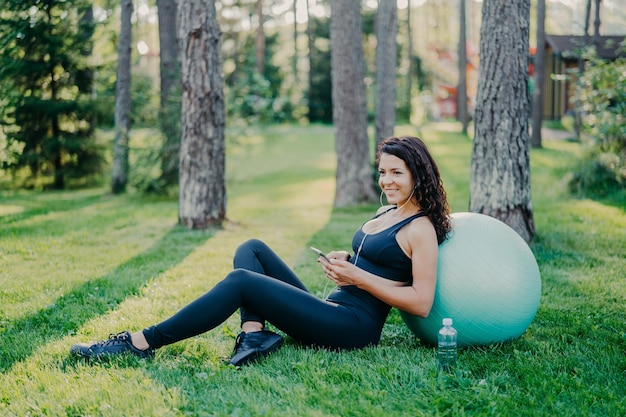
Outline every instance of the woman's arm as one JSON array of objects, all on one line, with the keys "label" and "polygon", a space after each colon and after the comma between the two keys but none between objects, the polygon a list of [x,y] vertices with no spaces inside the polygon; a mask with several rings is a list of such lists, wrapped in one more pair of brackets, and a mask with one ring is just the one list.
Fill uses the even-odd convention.
[{"label": "woman's arm", "polygon": [[438,248],[437,237],[433,226],[427,218],[422,218],[415,220],[397,234],[397,239],[400,245],[410,257],[412,261],[412,268],[413,282],[411,286],[397,286],[396,282],[387,280],[365,271],[344,260],[339,256],[333,259],[333,253],[329,254],[331,258],[332,264],[321,261],[327,276],[339,286],[354,285],[366,291],[390,305],[406,312],[423,317],[427,317],[433,305],[436,283]]}]

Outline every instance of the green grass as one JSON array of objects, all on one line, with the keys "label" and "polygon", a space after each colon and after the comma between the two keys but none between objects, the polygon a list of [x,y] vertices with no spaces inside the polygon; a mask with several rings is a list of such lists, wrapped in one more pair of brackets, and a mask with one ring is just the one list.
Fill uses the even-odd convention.
[{"label": "green grass", "polygon": [[[269,242],[296,270],[320,297],[331,289],[307,248],[311,244],[325,249],[348,246],[353,231],[372,214],[375,205],[332,210],[335,162],[332,127],[273,127],[240,135],[228,149],[228,222],[223,229],[191,232],[176,226],[177,202],[135,195],[111,196],[104,189],[48,193],[0,192],[0,415],[5,416],[227,416],[419,416],[423,415],[530,416],[626,416],[626,332],[623,320],[626,315],[626,208],[623,202],[573,199],[565,193],[566,168],[580,152],[578,143],[552,141],[531,153],[534,218],[538,234],[532,246],[542,273],[542,300],[536,317],[526,333],[516,341],[461,350],[456,374],[437,374],[434,349],[419,344],[394,310],[389,318],[379,347],[341,353],[303,348],[288,340],[285,347],[259,364],[238,370],[224,365],[220,357],[230,354],[239,323],[236,315],[212,332],[160,349],[152,362],[125,357],[98,364],[87,364],[69,357],[68,348],[75,342],[102,338],[124,329],[137,330],[165,318],[212,286],[231,269],[232,254],[239,243],[253,236]],[[421,134],[438,160],[454,211],[467,211],[471,143],[452,125],[421,128],[401,127],[398,133]]]}]

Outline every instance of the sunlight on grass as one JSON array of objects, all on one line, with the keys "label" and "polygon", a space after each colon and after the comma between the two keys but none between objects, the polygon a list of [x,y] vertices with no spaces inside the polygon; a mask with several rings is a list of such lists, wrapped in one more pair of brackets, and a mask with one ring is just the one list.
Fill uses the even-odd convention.
[{"label": "sunlight on grass", "polygon": [[[264,239],[291,263],[302,251],[311,235],[324,226],[330,218],[334,187],[334,159],[332,136],[320,137],[294,134],[281,137],[278,131],[265,139],[234,143],[242,149],[230,155],[228,161],[229,221],[223,229],[204,234],[198,245],[177,263],[146,277],[140,292],[132,291],[113,309],[88,319],[75,335],[48,342],[46,337],[40,340],[42,350],[53,354],[46,356],[34,355],[32,361],[17,361],[7,376],[31,373],[36,387],[41,377],[47,381],[67,380],[65,373],[57,371],[53,361],[64,361],[70,344],[80,340],[98,339],[125,328],[136,330],[169,316],[186,303],[211,287],[231,269],[234,250],[244,240],[255,237]],[[121,279],[127,274],[118,266],[138,258],[147,248],[141,241],[142,234],[147,238],[146,243],[155,241],[172,227],[176,218],[175,203],[165,201],[139,209],[140,200],[122,196],[118,198],[105,198],[82,207],[68,207],[66,211],[52,211],[25,219],[19,226],[21,235],[50,236],[58,235],[42,247],[40,239],[29,243],[22,239],[14,240],[14,247],[31,247],[26,253],[16,249],[6,265],[12,271],[11,282],[28,280],[33,283],[28,291],[2,293],[5,303],[14,306],[2,312],[4,319],[16,318],[46,306],[54,317],[62,314],[54,300],[82,281],[113,274]],[[101,395],[100,390],[85,379],[92,367],[75,369],[85,383],[73,385],[69,391],[46,390],[46,395],[35,395],[28,401],[20,402],[20,390],[2,376],[14,411],[37,413],[48,408],[54,415],[63,415],[64,409],[52,399],[60,396],[82,398],[71,403],[82,413],[96,410],[103,415],[129,415],[133,409],[132,402],[113,400]],[[203,346],[201,356],[213,358],[214,366],[222,367],[216,359],[230,352],[238,323],[234,315],[223,329],[161,350],[158,355],[178,357]],[[181,396],[152,381],[146,387],[123,375],[136,372],[115,367],[103,369],[93,381],[103,386],[117,385],[127,396],[145,389],[162,399],[166,393],[173,399],[169,404],[157,401],[149,406],[140,405],[146,415],[159,415],[155,410],[176,408]],[[99,300],[110,285],[107,278],[98,286],[87,291]],[[148,258],[134,266],[128,265],[128,273],[147,266]],[[43,261],[40,272],[33,268],[43,259],[55,259],[55,266]],[[36,264],[16,266],[29,255]],[[9,284],[7,275],[0,273],[0,281]],[[20,352],[10,357],[21,358]],[[46,371],[33,371],[41,366]],[[43,299],[35,294],[47,294]],[[54,283],[62,283],[58,289]]]},{"label": "sunlight on grass", "polygon": [[26,207],[15,205],[4,205],[0,204],[0,216],[1,216],[20,213],[24,211]]},{"label": "sunlight on grass", "polygon": [[[287,339],[285,347],[258,365],[236,370],[223,364],[220,358],[230,354],[240,322],[237,313],[215,330],[159,350],[153,362],[127,357],[92,365],[70,358],[67,351],[74,342],[104,338],[123,329],[137,330],[160,321],[209,289],[232,269],[232,256],[239,243],[255,237],[270,243],[320,297],[332,289],[307,247],[349,248],[353,231],[369,217],[378,204],[333,209],[335,159],[332,126],[278,126],[230,132],[227,153],[228,220],[223,228],[192,232],[176,225],[177,201],[136,195],[111,196],[103,189],[52,193],[12,192],[2,194],[0,221],[0,415],[100,416],[265,415],[297,416],[377,415],[624,415],[624,317],[626,313],[626,267],[623,255],[626,247],[626,207],[606,202],[572,198],[567,194],[564,177],[579,151],[577,143],[555,141],[531,152],[533,205],[537,236],[531,247],[538,261],[543,279],[541,306],[526,334],[512,342],[461,350],[456,374],[437,374],[434,350],[420,344],[393,309],[378,347],[351,352],[332,352],[302,347]],[[437,159],[454,212],[468,210],[471,142],[453,123],[423,127],[399,126],[396,133],[422,137]],[[150,131],[137,131],[135,144],[148,147],[154,139]]]},{"label": "sunlight on grass", "polygon": [[[162,206],[156,205],[140,208],[135,204],[120,206],[118,199],[104,197],[84,207],[76,206],[66,209],[46,211],[23,220],[17,225],[13,224],[2,227],[9,237],[3,240],[5,273],[0,274],[0,283],[5,288],[0,295],[3,315],[14,318],[42,308],[77,284],[91,278],[105,274],[147,248],[173,225],[173,221],[164,222],[165,218],[151,218],[151,216],[162,212]],[[29,286],[14,286],[15,282],[28,282]],[[30,234],[34,239],[23,239]]]}]

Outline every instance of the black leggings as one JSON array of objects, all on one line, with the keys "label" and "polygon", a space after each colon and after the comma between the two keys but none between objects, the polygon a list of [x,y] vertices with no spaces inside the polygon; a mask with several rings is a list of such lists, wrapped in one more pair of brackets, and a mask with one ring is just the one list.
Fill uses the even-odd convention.
[{"label": "black leggings", "polygon": [[263,242],[254,239],[246,242],[237,249],[234,259],[234,270],[213,288],[168,319],[143,331],[150,347],[157,348],[209,331],[224,322],[239,308],[241,315],[241,322],[254,321],[262,323],[269,322],[299,342],[309,345],[334,349],[352,349],[378,344],[383,325],[372,319],[366,311],[358,307],[333,304],[312,295],[288,266]]}]

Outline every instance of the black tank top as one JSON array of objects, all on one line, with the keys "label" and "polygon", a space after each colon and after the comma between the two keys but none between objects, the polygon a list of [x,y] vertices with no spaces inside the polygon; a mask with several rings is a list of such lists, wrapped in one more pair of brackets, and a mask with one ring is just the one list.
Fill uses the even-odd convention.
[{"label": "black tank top", "polygon": [[[427,215],[420,212],[401,221],[377,233],[367,234],[362,230],[362,225],[355,233],[352,243],[354,254],[349,261],[364,270],[385,279],[412,284],[412,265],[411,260],[401,248],[396,239],[398,231],[415,219]],[[366,309],[371,316],[383,324],[390,310],[390,306],[365,291],[354,286],[336,287],[327,298],[330,301],[340,304],[356,305]],[[373,217],[377,218],[385,212]]]},{"label": "black tank top", "polygon": [[[420,212],[397,223],[388,228],[376,233],[368,234],[363,231],[363,226],[357,230],[353,238],[352,245],[355,254],[351,262],[363,269],[378,276],[395,281],[412,283],[411,259],[406,254],[397,243],[396,236],[398,231],[415,219],[424,216],[425,213]],[[391,209],[374,217],[374,219],[384,214],[393,209]]]}]

